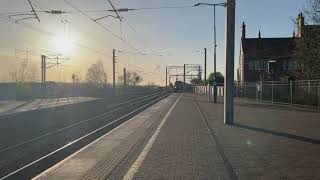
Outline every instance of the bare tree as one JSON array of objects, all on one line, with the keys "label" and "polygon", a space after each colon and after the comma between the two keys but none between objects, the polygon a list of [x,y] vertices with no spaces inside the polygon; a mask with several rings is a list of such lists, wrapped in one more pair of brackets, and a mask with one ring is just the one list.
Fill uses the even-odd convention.
[{"label": "bare tree", "polygon": [[16,64],[11,67],[8,72],[10,81],[17,82],[15,83],[33,82],[37,80],[37,69],[36,64],[32,63],[30,63],[27,61],[23,61],[22,63]]},{"label": "bare tree", "polygon": [[[143,78],[136,72],[132,71],[127,71],[126,75],[126,79],[127,85],[133,85],[133,86],[137,85],[142,82]],[[118,77],[118,81],[123,82],[124,80],[124,76],[122,75]]]},{"label": "bare tree", "polygon": [[28,66],[29,71],[28,76],[29,81],[30,81],[34,82],[38,80],[38,75],[39,71],[38,71],[39,69],[36,64],[33,63]]},{"label": "bare tree", "polygon": [[320,24],[320,0],[308,0],[304,8],[304,12],[306,15],[308,23],[316,24]]},{"label": "bare tree", "polygon": [[105,71],[104,66],[101,60],[100,60],[93,64],[91,65],[87,71],[86,76],[86,82],[90,84],[94,85],[98,87],[106,87],[107,85],[107,75]]},{"label": "bare tree", "polygon": [[308,0],[306,5],[304,8],[304,12],[306,16],[308,24],[312,24],[313,25],[303,28],[303,35],[300,37],[295,39],[294,60],[299,64],[303,64],[303,78],[312,79],[320,79],[320,50],[319,52],[320,46],[320,30],[319,26],[320,22],[320,0]]}]

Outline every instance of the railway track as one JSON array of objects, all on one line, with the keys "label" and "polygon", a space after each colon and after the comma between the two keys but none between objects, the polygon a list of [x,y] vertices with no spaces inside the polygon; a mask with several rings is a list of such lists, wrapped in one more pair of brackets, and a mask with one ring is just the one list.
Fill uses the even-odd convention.
[{"label": "railway track", "polygon": [[0,180],[5,179],[27,179],[31,178],[37,174],[63,159],[84,146],[131,118],[162,99],[171,94],[168,92],[157,92],[148,95],[106,106],[104,112],[86,119],[47,132],[1,149],[0,150]]}]

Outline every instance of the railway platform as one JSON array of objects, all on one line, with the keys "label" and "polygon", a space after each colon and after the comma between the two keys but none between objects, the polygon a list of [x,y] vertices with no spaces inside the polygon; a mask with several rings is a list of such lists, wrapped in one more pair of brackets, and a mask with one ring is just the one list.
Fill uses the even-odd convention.
[{"label": "railway platform", "polygon": [[[301,127],[301,117],[305,117],[307,122],[312,124],[313,128],[320,125],[317,121],[320,113],[299,112],[248,106],[236,106],[236,124],[227,126],[223,122],[223,106],[221,102],[216,104],[207,102],[206,97],[189,94],[174,94],[157,103],[103,136],[59,163],[38,175],[34,179],[119,179],[127,180],[134,179],[203,179],[232,180],[243,179],[247,180],[292,179],[320,179],[320,153],[319,138],[316,131],[307,130],[312,126]],[[291,117],[291,124],[287,125],[288,119],[283,116]],[[268,113],[272,113],[271,119],[267,117]]]}]

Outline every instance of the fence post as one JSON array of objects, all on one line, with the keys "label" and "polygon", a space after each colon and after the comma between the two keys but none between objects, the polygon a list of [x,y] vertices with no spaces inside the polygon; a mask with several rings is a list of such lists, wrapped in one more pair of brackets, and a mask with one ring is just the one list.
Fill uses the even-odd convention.
[{"label": "fence post", "polygon": [[308,96],[310,102],[311,100],[311,81],[309,79],[308,84]]},{"label": "fence post", "polygon": [[207,86],[208,88],[208,102],[212,101],[211,100],[210,95],[211,97],[211,90],[209,82]]},{"label": "fence post", "polygon": [[245,93],[245,99],[247,99],[247,88],[246,83],[244,83]]},{"label": "fence post", "polygon": [[318,109],[320,109],[320,81],[318,81],[318,87],[317,85],[318,94],[317,92],[318,98]]},{"label": "fence post", "polygon": [[[235,89],[235,97],[238,97],[238,88],[236,83],[234,83]],[[234,95],[233,94],[233,96],[234,96]]]},{"label": "fence post", "polygon": [[260,101],[263,101],[263,81],[261,81],[261,85],[260,94]]},{"label": "fence post", "polygon": [[272,103],[274,103],[274,81],[272,81]]},{"label": "fence post", "polygon": [[290,100],[291,108],[293,108],[293,88],[292,79],[290,82]]},{"label": "fence post", "polygon": [[256,102],[258,99],[258,90],[259,86],[258,88],[258,83],[256,83]]}]

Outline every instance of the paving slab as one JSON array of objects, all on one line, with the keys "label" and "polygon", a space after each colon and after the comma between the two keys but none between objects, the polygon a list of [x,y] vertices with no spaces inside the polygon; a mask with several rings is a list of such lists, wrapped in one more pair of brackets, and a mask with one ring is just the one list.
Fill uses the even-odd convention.
[{"label": "paving slab", "polygon": [[131,179],[208,179],[227,180],[232,179],[229,173],[225,163],[215,143],[211,137],[205,122],[195,104],[193,96],[175,94],[170,96],[143,112],[133,118],[117,128],[61,162],[34,178],[35,179],[123,179],[127,180]]},{"label": "paving slab", "polygon": [[205,123],[195,104],[192,96],[183,95],[180,99],[165,123],[150,150],[145,156],[145,158],[139,166],[137,170],[132,177],[123,179],[215,179],[219,180],[226,179],[232,179],[226,167],[225,163],[218,150],[215,143],[211,138]]},{"label": "paving slab", "polygon": [[247,104],[235,105],[235,125],[225,125],[223,122],[223,105],[221,102],[217,104],[207,102],[207,98],[203,96],[197,96],[199,104],[216,136],[222,144],[225,153],[232,165],[239,178],[245,180],[249,179],[256,180],[283,179],[283,180],[310,179],[320,179],[320,143],[319,145],[320,135],[319,131],[320,125],[320,113],[285,110],[272,107],[270,108],[262,106],[245,106]]},{"label": "paving slab", "polygon": [[116,180],[147,179],[215,179],[266,180],[277,179],[281,180],[310,179],[320,179],[320,147],[318,142],[320,138],[319,134],[315,129],[320,129],[320,113],[295,111],[259,106],[246,106],[242,104],[235,106],[235,125],[227,125],[223,124],[223,103],[208,103],[206,97],[188,94],[179,95],[175,94],[161,101],[76,153],[39,175],[34,179],[112,179]]}]

